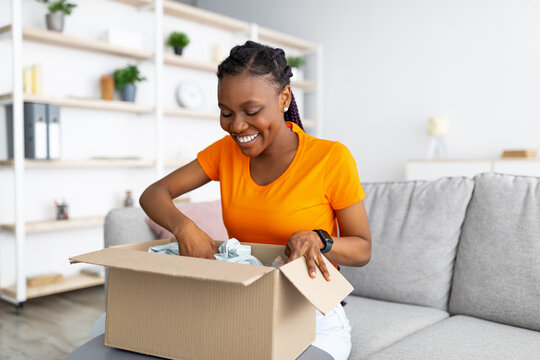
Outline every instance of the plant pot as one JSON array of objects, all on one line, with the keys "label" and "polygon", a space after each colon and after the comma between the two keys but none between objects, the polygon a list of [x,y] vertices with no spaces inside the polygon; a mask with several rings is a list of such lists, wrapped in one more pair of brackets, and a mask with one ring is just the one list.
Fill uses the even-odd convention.
[{"label": "plant pot", "polygon": [[59,32],[63,32],[64,22],[64,14],[61,12],[54,12],[56,13],[52,13],[46,14],[46,21],[47,29]]},{"label": "plant pot", "polygon": [[136,90],[136,86],[133,84],[126,84],[124,88],[121,91],[121,98],[123,101],[134,102],[135,100]]},{"label": "plant pot", "polygon": [[183,47],[174,47],[174,53],[177,55],[182,55],[183,49]]}]

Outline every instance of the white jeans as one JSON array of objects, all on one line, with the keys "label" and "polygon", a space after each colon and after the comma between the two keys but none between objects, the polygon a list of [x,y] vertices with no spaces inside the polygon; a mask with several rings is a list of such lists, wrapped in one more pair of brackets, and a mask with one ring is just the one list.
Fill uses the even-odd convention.
[{"label": "white jeans", "polygon": [[351,349],[351,327],[341,304],[339,304],[334,308],[325,316],[316,309],[316,337],[312,345],[321,349],[328,353],[336,360],[344,360],[348,359]]}]

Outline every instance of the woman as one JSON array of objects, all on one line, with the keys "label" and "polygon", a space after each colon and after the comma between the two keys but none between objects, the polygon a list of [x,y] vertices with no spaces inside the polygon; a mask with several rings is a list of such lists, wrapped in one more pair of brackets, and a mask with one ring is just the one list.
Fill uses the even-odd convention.
[{"label": "woman", "polygon": [[[314,138],[304,132],[290,85],[291,69],[287,64],[284,51],[248,41],[244,45],[233,47],[228,58],[218,66],[218,101],[221,112],[220,125],[229,134],[200,152],[196,159],[148,187],[141,196],[140,204],[149,217],[173,233],[178,241],[181,255],[213,259],[217,249],[216,243],[175,207],[171,200],[212,180],[220,181],[223,220],[229,236],[245,242],[264,243],[286,245],[285,251],[290,261],[302,256],[306,258],[310,276],[315,278],[317,265],[326,279],[331,280],[322,258],[322,251],[332,263],[350,266],[362,266],[368,263],[371,255],[371,238],[367,217],[362,200],[365,196],[359,180],[354,160],[347,148],[340,143]],[[350,327],[342,307],[339,305],[325,317],[317,311],[317,337],[313,345],[327,352],[337,360],[347,358],[350,351]]]}]

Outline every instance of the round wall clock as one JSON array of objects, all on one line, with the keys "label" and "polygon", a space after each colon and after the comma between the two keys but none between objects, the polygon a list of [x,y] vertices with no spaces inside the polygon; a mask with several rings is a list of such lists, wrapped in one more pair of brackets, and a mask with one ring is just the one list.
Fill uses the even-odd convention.
[{"label": "round wall clock", "polygon": [[196,83],[192,81],[184,81],[179,83],[176,89],[176,99],[179,105],[186,108],[195,109],[201,108],[203,104],[203,93],[201,87]]}]

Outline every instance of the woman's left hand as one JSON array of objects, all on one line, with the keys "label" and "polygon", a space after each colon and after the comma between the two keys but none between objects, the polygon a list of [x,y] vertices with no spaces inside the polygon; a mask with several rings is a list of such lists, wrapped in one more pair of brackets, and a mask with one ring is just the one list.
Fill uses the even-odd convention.
[{"label": "woman's left hand", "polygon": [[297,231],[291,235],[287,242],[285,249],[285,253],[289,258],[288,263],[302,256],[306,258],[307,265],[309,274],[311,278],[316,278],[316,267],[318,266],[326,280],[330,282],[330,274],[323,259],[323,256],[320,249],[323,244],[317,233],[313,231]]}]

